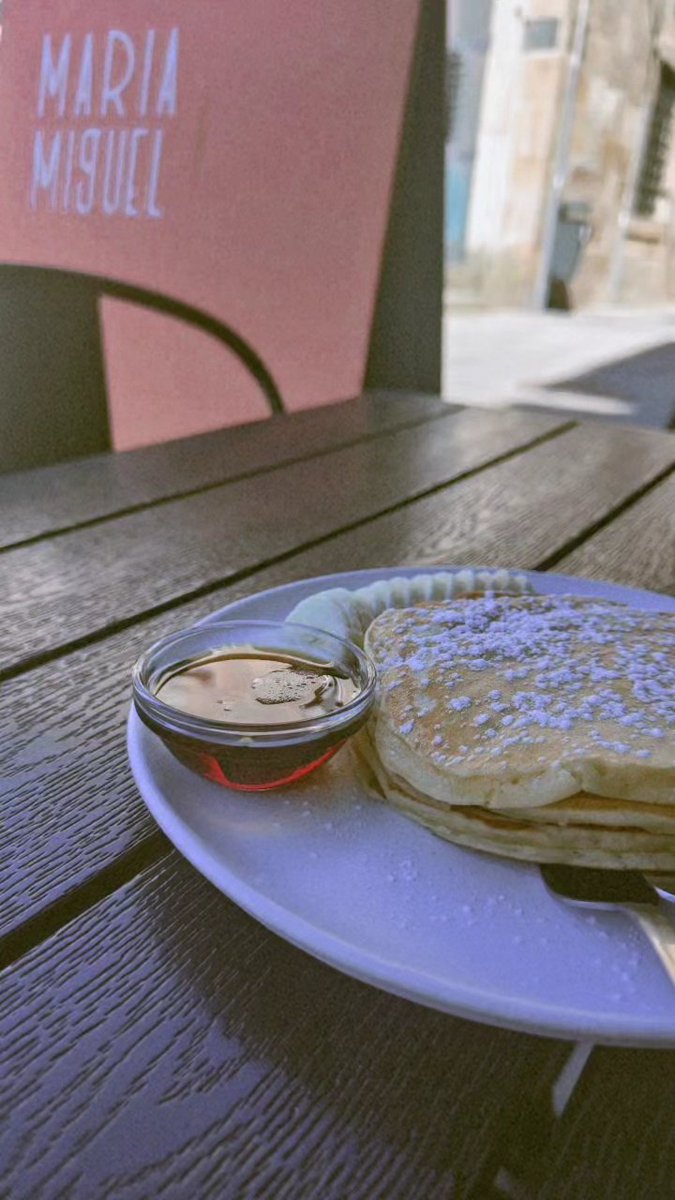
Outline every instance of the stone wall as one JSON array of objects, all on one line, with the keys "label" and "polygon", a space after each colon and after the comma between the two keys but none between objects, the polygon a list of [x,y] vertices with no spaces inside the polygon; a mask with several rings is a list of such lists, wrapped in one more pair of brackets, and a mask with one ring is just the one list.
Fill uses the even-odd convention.
[{"label": "stone wall", "polygon": [[590,204],[593,235],[584,251],[571,289],[575,306],[630,298],[651,300],[663,295],[664,284],[661,241],[641,234],[633,244],[631,236],[632,209],[643,144],[655,89],[658,85],[658,64],[654,51],[655,23],[661,6],[659,0],[643,0],[638,4],[626,4],[625,0],[592,0],[586,46],[577,100],[567,183],[564,190],[565,199],[586,201]]},{"label": "stone wall", "polygon": [[[561,201],[588,205],[593,235],[583,250],[569,289],[573,307],[607,303],[656,303],[675,297],[675,154],[672,145],[664,179],[664,193],[649,220],[634,217],[634,199],[644,143],[659,79],[659,57],[675,66],[675,6],[662,0],[591,0],[583,54],[574,99],[574,117],[560,197]],[[472,183],[466,259],[450,271],[450,288],[483,304],[520,305],[532,303],[542,256],[567,88],[575,27],[582,0],[495,0],[483,91],[477,153]],[[557,44],[549,49],[525,49],[526,22],[539,19],[559,20]]]},{"label": "stone wall", "polygon": [[[570,34],[570,14],[577,0],[531,0],[527,5],[515,0],[495,0],[490,37],[490,50],[486,67],[477,156],[472,187],[466,263],[454,272],[455,286],[474,286],[486,302],[517,305],[527,303],[533,286],[543,215],[543,200],[549,180],[556,141],[557,115],[560,105]],[[558,39],[555,48],[531,52],[524,51],[525,21],[542,17],[559,19]]]}]

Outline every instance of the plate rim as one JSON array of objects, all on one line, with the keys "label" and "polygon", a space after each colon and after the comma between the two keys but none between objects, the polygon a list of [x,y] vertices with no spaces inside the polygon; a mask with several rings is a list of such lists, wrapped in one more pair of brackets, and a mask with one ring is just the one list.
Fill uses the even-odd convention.
[{"label": "plate rim", "polygon": [[[152,777],[144,757],[142,739],[153,737],[142,725],[131,704],[127,725],[127,751],[135,784],[150,814],[183,857],[224,895],[277,936],[346,975],[403,998],[461,1019],[477,1021],[517,1032],[576,1041],[589,1039],[598,1044],[659,1048],[675,1047],[675,1024],[660,1019],[630,1018],[630,1013],[603,1013],[600,1025],[596,1009],[570,1009],[541,1000],[501,997],[494,992],[461,984],[451,987],[428,973],[362,949],[337,934],[326,931],[255,888],[222,862],[190,824],[177,814]],[[290,581],[237,599],[200,618],[194,625],[216,621],[241,606],[291,592],[293,605],[301,598],[293,594],[309,588],[312,592],[328,586],[344,586],[343,580],[367,579],[464,570],[491,571],[499,568],[420,564],[329,573]],[[654,599],[665,604],[665,611],[675,611],[675,599],[665,594],[605,581],[515,567],[508,569],[536,580],[567,581],[602,598],[622,600],[628,595],[649,598],[652,611]],[[424,980],[433,980],[435,987],[424,990]]]}]

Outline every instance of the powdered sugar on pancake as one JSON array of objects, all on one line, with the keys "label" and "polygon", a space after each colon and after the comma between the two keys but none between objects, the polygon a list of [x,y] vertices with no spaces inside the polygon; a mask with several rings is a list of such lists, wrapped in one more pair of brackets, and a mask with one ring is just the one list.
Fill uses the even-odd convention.
[{"label": "powdered sugar on pancake", "polygon": [[475,594],[505,593],[515,595],[531,594],[535,591],[524,573],[504,569],[494,570],[463,569],[456,571],[441,571],[433,573],[421,573],[410,578],[404,577],[384,578],[360,589],[332,588],[315,594],[300,602],[288,615],[287,621],[312,625],[352,641],[362,647],[365,633],[372,621],[384,611]]},{"label": "powdered sugar on pancake", "polygon": [[380,674],[380,709],[377,721],[377,746],[386,766],[438,800],[452,792],[454,802],[496,807],[550,803],[583,790],[617,798],[672,803],[675,784],[675,618],[670,614],[638,612],[607,601],[562,597],[486,598],[466,604],[431,605],[382,614],[369,629],[366,643]]}]

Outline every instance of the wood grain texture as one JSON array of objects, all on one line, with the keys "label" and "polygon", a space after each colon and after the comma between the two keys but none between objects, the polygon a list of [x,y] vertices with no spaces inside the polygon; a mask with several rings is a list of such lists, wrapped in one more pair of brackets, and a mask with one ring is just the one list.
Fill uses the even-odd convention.
[{"label": "wood grain texture", "polygon": [[562,1121],[556,1129],[540,1171],[537,1200],[576,1200],[580,1197],[606,1197],[610,1200],[667,1200],[675,1195],[675,1052],[603,1049],[594,1052]]},{"label": "wood grain texture", "polygon": [[0,474],[0,548],[179,494],[213,486],[239,476],[312,455],[448,414],[456,408],[423,393],[372,392],[365,396],[327,406],[127,452],[96,455],[57,466]]},{"label": "wood grain texture", "polygon": [[108,628],[243,573],[418,496],[560,427],[551,417],[466,411],[442,418],[210,490],[0,554],[0,591],[4,619],[0,628],[0,665],[3,670]]},{"label": "wood grain texture", "polygon": [[[659,435],[635,436],[636,431],[615,427],[585,426],[576,428],[504,462],[353,530],[343,536],[348,540],[355,565],[392,565],[396,563],[439,563],[534,568],[563,551],[568,542],[581,538],[644,485],[675,460],[675,438],[661,439]],[[652,570],[657,590],[671,578],[672,563],[665,558]],[[343,546],[342,535],[327,543],[326,563]],[[625,556],[632,552],[630,536],[625,543]]]},{"label": "wood grain texture", "polygon": [[[596,522],[642,475],[630,476],[630,465],[614,473],[611,456],[606,456],[604,471],[594,472],[583,450],[584,432],[575,430],[466,480],[370,522],[205,596],[4,683],[0,693],[0,756],[6,852],[0,860],[0,934],[6,935],[75,888],[83,885],[153,834],[155,827],[137,793],[126,762],[125,723],[130,696],[130,672],[136,656],[150,643],[241,597],[292,581],[338,571],[419,563],[510,565],[531,568]],[[655,573],[650,585],[657,588],[667,579],[671,564],[664,556],[661,577]],[[626,528],[623,556],[628,564],[632,551],[632,531]]]},{"label": "wood grain texture", "polygon": [[231,1198],[254,1197],[377,1200],[465,1196],[508,1127],[508,1118],[534,1079],[552,1078],[568,1051],[566,1045],[456,1020],[362,985],[311,959],[258,926],[174,856],[96,907],[0,976],[0,1061],[6,1114],[0,1138],[5,1200],[105,1200],[146,1200],[150,1196]]},{"label": "wood grain texture", "polygon": [[[510,1157],[513,1116],[533,1086],[550,1080],[568,1051],[561,1044],[456,1021],[352,982],[284,943],[244,916],[173,853],[68,925],[0,975],[0,1072],[7,1115],[0,1136],[4,1195],[10,1200],[146,1200],[146,1196],[345,1200],[487,1197],[491,1164]],[[4,683],[0,698],[5,853],[0,861],[0,920],[8,930],[88,881],[153,835],[154,826],[137,795],[126,765],[124,734],[131,662],[147,643],[243,595],[294,579],[335,571],[409,562],[530,566],[556,558],[556,569],[608,577],[666,591],[672,581],[672,478],[659,484],[614,519],[611,515],[673,462],[673,438],[614,427],[588,426],[566,433],[451,485],[462,456],[486,464],[502,444],[488,429],[517,429],[484,413],[434,420],[434,428],[456,423],[453,444],[412,437],[425,470],[383,438],[388,450],[358,457],[363,475],[356,526],[302,549],[311,520],[290,556],[183,604],[191,586],[177,585],[175,609],[142,619],[149,593],[144,575],[163,566],[147,552],[157,537],[173,584],[181,580],[171,536],[182,524],[95,542],[79,557],[20,559],[25,595],[12,574],[14,654],[27,655],[34,641],[59,648],[65,629],[100,629],[101,611],[112,624],[123,600],[137,624]],[[650,1200],[671,1195],[675,1152],[672,1114],[674,1053],[599,1051],[543,1158],[532,1158],[533,1200]],[[241,531],[215,527],[213,509],[201,516],[213,526],[203,535],[186,500],[199,568],[229,534],[236,543]],[[262,503],[247,536],[268,549],[267,509]],[[52,540],[67,543],[146,516],[138,515]],[[379,505],[388,493],[407,503],[378,517],[369,482]],[[338,479],[348,450],[326,455]],[[5,561],[45,549],[47,543],[3,554]],[[390,494],[375,473],[398,471]],[[567,555],[564,550],[605,521],[610,522]],[[327,529],[341,528],[345,510],[331,513]],[[62,626],[57,608],[65,596],[71,612]],[[486,418],[480,447],[474,415]],[[282,507],[277,478],[269,495]],[[36,603],[43,623],[27,620]]]},{"label": "wood grain texture", "polygon": [[593,578],[619,581],[637,587],[675,594],[675,475],[671,475],[623,513],[618,518],[556,564],[556,570],[584,575]]}]

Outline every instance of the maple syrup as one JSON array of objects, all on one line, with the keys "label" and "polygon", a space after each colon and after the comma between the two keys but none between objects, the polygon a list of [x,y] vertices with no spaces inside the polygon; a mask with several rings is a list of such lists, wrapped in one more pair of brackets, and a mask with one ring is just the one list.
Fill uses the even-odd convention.
[{"label": "maple syrup", "polygon": [[166,704],[192,716],[229,725],[277,726],[302,722],[331,713],[356,697],[360,688],[346,672],[333,664],[318,663],[288,655],[271,656],[268,652],[236,651],[188,663],[162,680],[156,691],[157,697]]},{"label": "maple syrup", "polygon": [[366,720],[374,702],[376,675],[372,662],[358,647],[325,631],[293,623],[235,620],[202,624],[166,637],[147,650],[135,664],[133,675],[133,697],[138,716],[180,762],[203,777],[227,787],[251,791],[281,787],[297,781],[327,761]]}]

